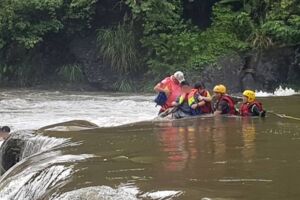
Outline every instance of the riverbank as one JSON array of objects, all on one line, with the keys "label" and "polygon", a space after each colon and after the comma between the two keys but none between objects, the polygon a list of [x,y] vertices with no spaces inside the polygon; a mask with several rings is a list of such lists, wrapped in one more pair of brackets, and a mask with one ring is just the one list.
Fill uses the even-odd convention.
[{"label": "riverbank", "polygon": [[[207,66],[201,70],[183,70],[187,79],[191,82],[203,81],[210,90],[217,84],[221,83],[227,86],[228,90],[232,93],[239,93],[246,89],[273,92],[280,86],[292,88],[297,90],[300,89],[300,44],[295,46],[272,48],[262,51],[255,51],[244,53],[231,53],[226,56],[220,57],[216,63]],[[70,81],[64,79],[60,76],[56,74],[48,75],[42,75],[37,81],[27,82],[23,85],[17,80],[7,81],[1,84],[1,87],[14,88],[24,88],[50,90],[92,91],[121,92],[153,92],[153,86],[169,74],[165,72],[157,75],[144,70],[130,74],[125,74],[114,72],[100,61],[97,56],[92,56],[88,59],[81,57],[75,57],[81,63],[82,73],[82,77],[80,80]],[[85,51],[81,51],[78,55],[92,54],[97,49],[89,48],[85,48]],[[45,61],[46,63],[51,61]]]}]

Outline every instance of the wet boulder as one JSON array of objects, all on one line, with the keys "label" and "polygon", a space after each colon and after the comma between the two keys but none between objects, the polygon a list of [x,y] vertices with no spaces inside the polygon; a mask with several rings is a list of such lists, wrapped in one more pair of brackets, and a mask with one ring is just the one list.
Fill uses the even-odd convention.
[{"label": "wet boulder", "polygon": [[30,130],[13,132],[4,142],[0,148],[0,157],[1,173],[3,173],[21,160],[34,154],[49,150],[55,148],[68,142],[70,142],[70,138],[59,138],[46,136],[48,132],[62,132],[77,131],[88,130],[98,128],[97,125],[87,121],[81,120],[74,120],[71,121],[50,125],[37,130]]},{"label": "wet boulder", "polygon": [[0,156],[1,174],[2,174],[22,159],[22,154],[24,150],[26,141],[29,138],[34,136],[33,131],[18,131],[10,134],[10,135],[4,142],[0,148]]}]

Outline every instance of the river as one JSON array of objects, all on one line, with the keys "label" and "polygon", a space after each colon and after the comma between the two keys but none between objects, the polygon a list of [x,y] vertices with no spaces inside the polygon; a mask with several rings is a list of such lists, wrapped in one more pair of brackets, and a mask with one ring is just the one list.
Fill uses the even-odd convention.
[{"label": "river", "polygon": [[[22,146],[21,153],[18,157],[20,161],[3,174],[0,179],[0,200],[36,200],[40,199],[51,200],[91,200],[102,199],[106,200],[154,199],[198,199],[202,200],[239,199],[299,199],[300,169],[300,114],[300,95],[282,96],[280,92],[274,95],[259,93],[268,112],[266,119],[256,118],[222,117],[215,118],[209,117],[171,121],[163,121],[153,120],[158,110],[152,101],[154,95],[131,95],[81,92],[82,93],[20,90],[3,90],[0,95],[0,124],[11,126]],[[70,120],[85,120],[90,122],[74,121],[68,124],[60,124],[35,132],[41,127]],[[291,95],[290,91],[284,89],[283,94]],[[16,141],[11,138],[5,142]],[[94,123],[100,127],[96,129]]]}]

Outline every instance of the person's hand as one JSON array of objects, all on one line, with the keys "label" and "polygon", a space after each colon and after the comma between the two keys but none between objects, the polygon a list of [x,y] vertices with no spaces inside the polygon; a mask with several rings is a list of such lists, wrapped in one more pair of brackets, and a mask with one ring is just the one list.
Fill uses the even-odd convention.
[{"label": "person's hand", "polygon": [[172,106],[176,107],[176,106],[180,105],[178,103],[174,101],[173,103],[172,101]]},{"label": "person's hand", "polygon": [[260,118],[261,117],[265,117],[266,113],[266,111],[263,111],[259,113]]},{"label": "person's hand", "polygon": [[205,99],[200,95],[199,97],[198,95],[198,100],[201,101]]},{"label": "person's hand", "polygon": [[170,92],[168,88],[166,88],[162,91],[168,96],[169,96]]},{"label": "person's hand", "polygon": [[199,106],[197,104],[193,104],[191,107],[193,109],[195,109]]}]

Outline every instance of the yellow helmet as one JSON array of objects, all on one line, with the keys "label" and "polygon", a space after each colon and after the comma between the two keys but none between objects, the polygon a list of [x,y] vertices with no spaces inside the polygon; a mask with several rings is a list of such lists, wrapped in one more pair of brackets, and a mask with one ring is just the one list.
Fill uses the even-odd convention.
[{"label": "yellow helmet", "polygon": [[226,92],[226,87],[224,85],[220,84],[221,85],[216,85],[213,90],[213,92],[218,93],[225,94]]},{"label": "yellow helmet", "polygon": [[256,96],[255,97],[255,92],[251,90],[246,90],[243,92],[243,96],[246,96],[248,98],[248,102],[253,102],[255,100]]}]

